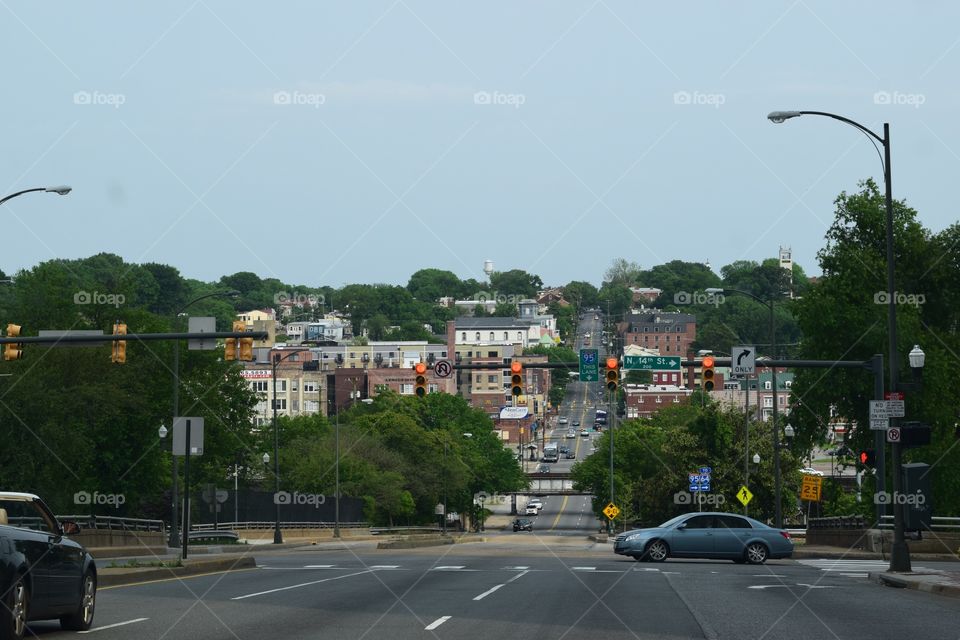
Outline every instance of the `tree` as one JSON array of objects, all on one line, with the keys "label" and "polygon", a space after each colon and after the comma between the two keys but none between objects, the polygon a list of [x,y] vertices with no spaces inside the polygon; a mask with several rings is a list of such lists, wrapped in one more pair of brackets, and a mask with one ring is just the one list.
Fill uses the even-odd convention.
[{"label": "tree", "polygon": [[622,258],[616,258],[604,274],[603,280],[604,284],[621,285],[628,287],[637,284],[642,270],[638,263],[632,262]]},{"label": "tree", "polygon": [[406,288],[414,298],[423,302],[434,303],[441,297],[459,297],[463,291],[463,283],[455,274],[449,271],[432,268],[418,270],[411,276]]},{"label": "tree", "polygon": [[674,260],[661,265],[657,265],[646,271],[640,273],[639,280],[643,286],[661,288],[660,300],[667,304],[674,301],[677,293],[682,292],[690,293],[701,292],[708,287],[720,287],[722,283],[721,279],[703,263]]},{"label": "tree", "polygon": [[596,307],[599,303],[599,290],[589,282],[581,281],[572,281],[563,287],[563,291],[564,299],[572,305],[578,311],[583,308],[587,308]]},{"label": "tree", "polygon": [[542,281],[538,275],[530,274],[523,270],[515,269],[504,272],[493,272],[490,276],[490,285],[498,295],[513,295],[528,298],[534,297],[543,286]]},{"label": "tree", "polygon": [[491,314],[494,317],[517,317],[517,308],[516,304],[508,302],[498,302],[495,308]]}]

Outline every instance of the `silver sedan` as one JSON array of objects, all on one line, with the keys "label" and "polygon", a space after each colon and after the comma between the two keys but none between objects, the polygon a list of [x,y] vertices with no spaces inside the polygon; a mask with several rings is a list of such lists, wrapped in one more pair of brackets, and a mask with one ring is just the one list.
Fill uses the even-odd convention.
[{"label": "silver sedan", "polygon": [[730,513],[714,513],[707,512],[685,514],[674,518],[656,527],[629,531],[617,536],[614,548],[616,554],[631,556],[640,561],[662,562],[669,557],[706,558],[728,559],[738,563],[762,564],[768,559],[788,558],[792,555],[794,546],[787,531],[770,527],[754,519]]}]

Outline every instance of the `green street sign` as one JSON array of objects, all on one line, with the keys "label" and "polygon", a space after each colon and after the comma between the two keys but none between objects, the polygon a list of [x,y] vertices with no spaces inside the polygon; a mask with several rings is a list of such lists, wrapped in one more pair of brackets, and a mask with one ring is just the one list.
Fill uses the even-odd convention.
[{"label": "green street sign", "polygon": [[597,349],[581,349],[579,353],[579,377],[580,381],[589,382],[599,381],[599,361]]},{"label": "green street sign", "polygon": [[635,356],[625,355],[622,370],[675,370],[679,371],[681,368],[681,357],[677,356]]}]

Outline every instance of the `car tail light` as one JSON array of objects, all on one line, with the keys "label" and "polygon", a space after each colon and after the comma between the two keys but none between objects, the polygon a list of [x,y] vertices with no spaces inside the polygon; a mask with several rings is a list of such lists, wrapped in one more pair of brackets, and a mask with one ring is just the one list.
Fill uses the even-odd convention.
[{"label": "car tail light", "polygon": [[779,533],[785,538],[789,541],[791,537],[788,531],[782,530]]}]

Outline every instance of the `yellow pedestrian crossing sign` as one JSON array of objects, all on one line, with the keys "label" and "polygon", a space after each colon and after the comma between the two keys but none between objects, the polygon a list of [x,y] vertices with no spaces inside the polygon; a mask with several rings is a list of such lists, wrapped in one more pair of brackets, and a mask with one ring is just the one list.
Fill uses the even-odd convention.
[{"label": "yellow pedestrian crossing sign", "polygon": [[620,513],[620,509],[616,505],[611,502],[603,509],[603,513],[611,520],[615,519]]},{"label": "yellow pedestrian crossing sign", "polygon": [[743,506],[747,506],[752,499],[753,495],[746,486],[742,486],[736,495],[736,496]]}]

